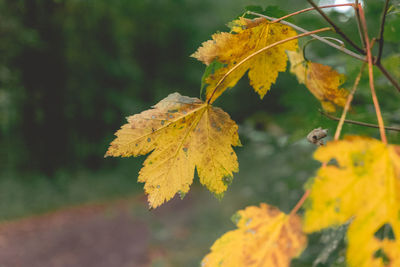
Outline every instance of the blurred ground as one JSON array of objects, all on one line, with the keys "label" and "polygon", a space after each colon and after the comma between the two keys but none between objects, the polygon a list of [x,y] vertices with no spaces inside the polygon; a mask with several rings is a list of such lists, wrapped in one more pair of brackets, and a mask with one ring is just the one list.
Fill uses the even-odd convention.
[{"label": "blurred ground", "polygon": [[114,203],[105,205],[91,205],[63,210],[53,213],[4,224],[0,227],[0,266],[29,266],[36,267],[52,266],[56,267],[77,266],[149,266],[149,230],[145,223],[139,219],[129,216],[129,210],[127,206],[127,201],[119,201]]},{"label": "blurred ground", "polygon": [[[96,204],[80,206],[61,210],[53,213],[27,218],[17,221],[6,223],[0,226],[0,266],[22,267],[26,266],[39,267],[51,266],[55,267],[80,266],[90,267],[95,266],[99,267],[120,266],[149,266],[166,256],[162,249],[151,245],[152,235],[150,225],[146,223],[145,219],[134,215],[135,210],[142,209],[146,204],[144,198],[134,197],[105,204]],[[170,212],[179,213],[184,213],[190,202],[175,202],[155,213],[156,220],[166,220]],[[174,234],[184,235],[184,232]],[[180,225],[183,230],[185,225]]]},{"label": "blurred ground", "polygon": [[[127,198],[105,203],[84,205],[62,209],[55,212],[8,222],[0,225],[0,267],[23,267],[27,266],[36,267],[67,267],[72,266],[81,267],[103,267],[116,266],[120,267],[171,266],[173,254],[180,254],[174,247],[176,246],[165,246],[160,238],[160,234],[168,239],[170,243],[182,241],[191,236],[189,229],[193,216],[190,210],[195,202],[199,202],[199,196],[189,197],[185,202],[176,199],[156,210],[152,211],[146,210],[146,201],[143,195]],[[184,252],[183,247],[180,252]]]}]

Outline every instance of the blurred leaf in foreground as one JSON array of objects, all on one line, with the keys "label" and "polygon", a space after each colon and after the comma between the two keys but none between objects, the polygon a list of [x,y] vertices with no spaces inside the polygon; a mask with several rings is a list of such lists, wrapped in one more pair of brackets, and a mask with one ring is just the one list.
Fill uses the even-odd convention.
[{"label": "blurred leaf in foreground", "polygon": [[[400,256],[400,222],[399,218],[400,210],[400,146],[387,145],[375,139],[353,136],[341,141],[331,142],[317,150],[314,156],[319,161],[329,163],[320,168],[311,186],[310,203],[307,207],[305,215],[304,228],[306,232],[318,231],[324,228],[343,224],[352,219],[347,234],[348,242],[347,259],[349,266],[399,266]],[[395,236],[379,236],[377,232],[386,227],[391,229]]]},{"label": "blurred leaf in foreground", "polygon": [[211,252],[202,260],[202,266],[206,267],[223,266],[235,267],[250,266],[269,267],[273,266],[278,267],[289,267],[291,259],[301,254],[306,245],[307,240],[301,229],[301,219],[296,215],[286,215],[276,208],[261,202],[260,207],[254,206],[250,206],[240,211],[234,216],[238,229],[227,232],[215,242],[211,248]]}]

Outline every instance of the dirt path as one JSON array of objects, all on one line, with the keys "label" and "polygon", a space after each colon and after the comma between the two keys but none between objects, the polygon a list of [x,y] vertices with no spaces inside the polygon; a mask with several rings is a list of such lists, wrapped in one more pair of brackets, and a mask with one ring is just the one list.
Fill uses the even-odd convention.
[{"label": "dirt path", "polygon": [[[145,200],[137,197],[104,204],[88,205],[61,210],[53,213],[0,224],[0,267],[93,267],[112,267],[149,266],[151,261],[160,253],[156,248],[152,247],[150,240],[151,236],[150,230],[146,223],[141,218],[140,214],[147,212]],[[153,216],[163,216],[167,214],[167,210],[161,210]],[[175,211],[176,205],[172,204]]]}]

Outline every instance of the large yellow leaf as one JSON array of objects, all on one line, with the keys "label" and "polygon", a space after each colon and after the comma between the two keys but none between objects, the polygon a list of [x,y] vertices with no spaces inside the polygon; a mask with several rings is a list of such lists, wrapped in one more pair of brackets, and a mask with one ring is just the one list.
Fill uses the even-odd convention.
[{"label": "large yellow leaf", "polygon": [[259,207],[255,206],[250,206],[243,210],[239,211],[235,217],[238,217],[237,225],[238,229],[227,232],[215,242],[211,248],[211,252],[202,260],[202,267],[209,267],[224,266],[231,267],[241,267],[245,266],[252,267],[282,267],[289,266],[291,259],[297,256],[302,252],[306,245],[307,240],[301,229],[301,219],[296,215],[286,215],[276,208],[263,203]]},{"label": "large yellow leaf", "polygon": [[[310,204],[306,209],[304,224],[305,232],[313,232],[328,227],[341,224],[351,220],[347,235],[348,243],[347,259],[349,266],[359,267],[380,266],[399,266],[400,256],[400,146],[387,145],[375,139],[354,136],[341,141],[330,142],[324,147],[319,148],[314,155],[317,160],[329,163],[320,168],[311,187]],[[396,238],[392,240],[386,238],[382,240],[374,236],[383,225],[390,225]]]},{"label": "large yellow leaf", "polygon": [[228,88],[232,88],[247,71],[250,83],[256,92],[263,98],[266,93],[278,77],[278,73],[286,70],[287,62],[287,56],[284,50],[293,50],[297,49],[297,40],[293,40],[274,47],[259,54],[248,60],[238,67],[227,76],[228,72],[244,59],[255,52],[267,46],[276,42],[296,35],[296,33],[291,27],[277,23],[271,24],[265,19],[261,18],[252,20],[241,18],[230,24],[233,33],[222,32],[212,35],[212,40],[206,41],[202,45],[192,56],[208,65],[215,60],[227,65],[219,69],[205,79],[207,85],[206,92],[206,100],[212,103]]},{"label": "large yellow leaf", "polygon": [[195,167],[196,167],[201,183],[215,194],[220,194],[227,189],[227,183],[231,181],[233,173],[238,171],[237,156],[231,147],[240,145],[237,131],[238,127],[223,110],[204,103],[198,99],[183,96],[175,92],[161,101],[151,109],[128,118],[128,122],[116,134],[117,138],[112,142],[105,156],[120,156],[125,157],[143,155],[153,151],[144,162],[144,166],[141,170],[138,181],[145,183],[144,189],[148,196],[150,207],[154,208],[171,199],[178,192],[183,195],[188,192],[193,179]]},{"label": "large yellow leaf", "polygon": [[306,62],[301,52],[297,51],[287,51],[291,65],[290,71],[295,74],[299,82],[305,84],[311,93],[320,101],[323,108],[329,112],[333,112],[336,110],[336,106],[344,107],[348,95],[348,91],[339,87],[341,86],[344,81],[344,75],[339,73],[328,66],[317,63],[310,62]]}]

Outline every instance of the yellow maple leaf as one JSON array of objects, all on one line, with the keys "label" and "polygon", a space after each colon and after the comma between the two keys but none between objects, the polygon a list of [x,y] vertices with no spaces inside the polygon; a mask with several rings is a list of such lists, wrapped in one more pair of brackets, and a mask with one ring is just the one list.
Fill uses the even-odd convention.
[{"label": "yellow maple leaf", "polygon": [[321,103],[323,109],[329,112],[336,112],[336,106],[344,107],[348,94],[347,90],[339,88],[345,80],[344,75],[339,73],[328,66],[312,62],[306,62],[301,52],[297,51],[287,51],[291,65],[290,69],[291,73],[295,74],[299,82],[300,83],[305,84],[308,89]]},{"label": "yellow maple leaf", "polygon": [[291,259],[298,256],[306,246],[307,240],[301,229],[301,219],[296,215],[286,215],[276,208],[261,202],[260,207],[254,206],[250,206],[243,210],[239,211],[235,217],[238,217],[237,225],[238,229],[227,232],[214,243],[209,254],[205,256],[202,262],[202,267],[213,267],[217,266],[240,267],[246,266],[253,267],[272,267],[282,267],[289,266]]},{"label": "yellow maple leaf", "polygon": [[195,98],[182,96],[178,93],[174,93],[162,100],[151,109],[129,117],[128,123],[122,126],[116,133],[117,138],[112,142],[105,156],[120,156],[125,157],[143,155],[153,151],[145,161],[139,175],[138,181],[145,183],[144,189],[148,197],[150,207],[154,208],[171,199],[176,193],[185,194],[189,191],[189,187],[192,183],[195,167],[202,184],[215,194],[222,194],[227,188],[227,183],[231,181],[232,173],[238,171],[237,157],[231,146],[239,146],[240,143],[237,132],[238,127],[228,114],[219,108],[213,107]]},{"label": "yellow maple leaf", "polygon": [[[313,232],[328,227],[342,224],[351,220],[347,234],[348,242],[347,259],[349,266],[360,267],[379,266],[399,266],[400,258],[400,221],[399,217],[400,211],[400,146],[387,145],[375,139],[353,136],[341,141],[329,142],[326,147],[321,147],[316,151],[314,156],[317,160],[329,163],[320,168],[312,184],[309,198],[310,204],[306,209],[303,229],[307,232]],[[395,240],[386,239],[382,240],[374,236],[380,228],[387,224],[391,226],[395,236]],[[333,159],[338,163],[329,164]],[[380,258],[379,253],[385,255]]]},{"label": "yellow maple leaf", "polygon": [[208,65],[215,60],[227,65],[219,69],[205,79],[207,85],[206,92],[206,100],[212,103],[228,88],[233,87],[247,71],[251,86],[252,86],[262,99],[266,93],[270,88],[272,83],[276,81],[279,72],[285,71],[287,66],[287,56],[284,50],[293,50],[297,49],[297,40],[290,41],[271,48],[249,59],[233,70],[236,65],[255,52],[269,45],[296,35],[296,33],[291,27],[278,23],[271,24],[266,19],[260,18],[252,20],[241,18],[229,24],[231,25],[232,33],[223,32],[212,35],[212,40],[207,41],[191,56],[197,59]]}]

